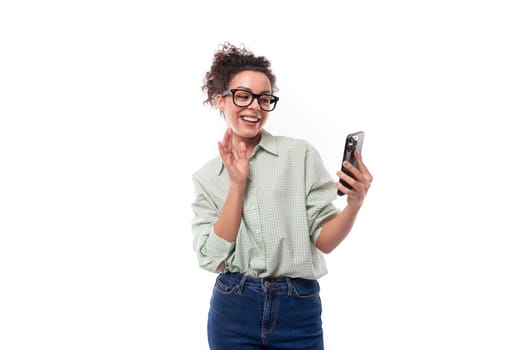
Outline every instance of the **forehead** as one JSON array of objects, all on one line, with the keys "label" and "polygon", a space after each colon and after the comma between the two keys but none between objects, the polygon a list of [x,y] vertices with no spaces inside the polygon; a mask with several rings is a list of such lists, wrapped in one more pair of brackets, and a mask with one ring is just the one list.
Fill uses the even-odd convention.
[{"label": "forehead", "polygon": [[268,77],[264,73],[256,71],[246,70],[248,71],[242,71],[233,76],[230,83],[230,88],[244,87],[252,90],[253,91],[271,91],[272,89],[270,81]]}]

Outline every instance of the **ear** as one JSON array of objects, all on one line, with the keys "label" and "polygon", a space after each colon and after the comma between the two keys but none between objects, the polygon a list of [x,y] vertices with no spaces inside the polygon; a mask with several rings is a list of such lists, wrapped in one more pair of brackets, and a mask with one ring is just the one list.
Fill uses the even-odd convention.
[{"label": "ear", "polygon": [[223,95],[216,95],[215,98],[215,103],[217,108],[222,112],[224,108],[224,100],[222,96]]}]

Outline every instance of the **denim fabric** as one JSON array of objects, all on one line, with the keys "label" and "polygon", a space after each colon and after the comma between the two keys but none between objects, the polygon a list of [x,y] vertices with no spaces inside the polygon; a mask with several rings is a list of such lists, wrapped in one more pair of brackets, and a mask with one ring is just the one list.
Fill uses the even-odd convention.
[{"label": "denim fabric", "polygon": [[321,316],[322,308],[319,294],[320,290],[318,281],[296,278],[254,278],[232,273],[222,273],[217,276],[210,304],[208,319],[208,340],[211,350],[289,350],[293,349],[308,350],[320,350],[324,348]]}]

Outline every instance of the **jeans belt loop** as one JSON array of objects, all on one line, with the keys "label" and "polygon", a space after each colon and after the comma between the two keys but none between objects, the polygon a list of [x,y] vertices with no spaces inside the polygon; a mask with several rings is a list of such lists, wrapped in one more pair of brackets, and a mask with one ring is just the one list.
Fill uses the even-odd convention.
[{"label": "jeans belt loop", "polygon": [[288,286],[288,296],[291,296],[292,294],[293,289],[291,279],[288,277],[285,278]]},{"label": "jeans belt loop", "polygon": [[239,283],[239,288],[237,293],[238,295],[242,294],[243,290],[247,277],[247,275],[245,274],[243,274],[241,279]]}]

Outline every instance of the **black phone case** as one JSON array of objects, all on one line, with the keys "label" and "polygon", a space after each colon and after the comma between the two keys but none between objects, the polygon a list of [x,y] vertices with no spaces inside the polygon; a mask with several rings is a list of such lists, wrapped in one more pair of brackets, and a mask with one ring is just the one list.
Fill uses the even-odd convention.
[{"label": "black phone case", "polygon": [[[354,152],[356,148],[361,155],[364,139],[364,134],[363,130],[358,132],[355,132],[347,135],[345,142],[343,156],[342,161],[346,160],[356,167],[358,167],[356,160],[354,156]],[[353,178],[354,176],[341,165],[341,171]],[[348,188],[353,188],[348,183],[340,179],[340,183],[344,185],[344,186]],[[344,194],[339,189],[337,193],[340,197]]]}]

